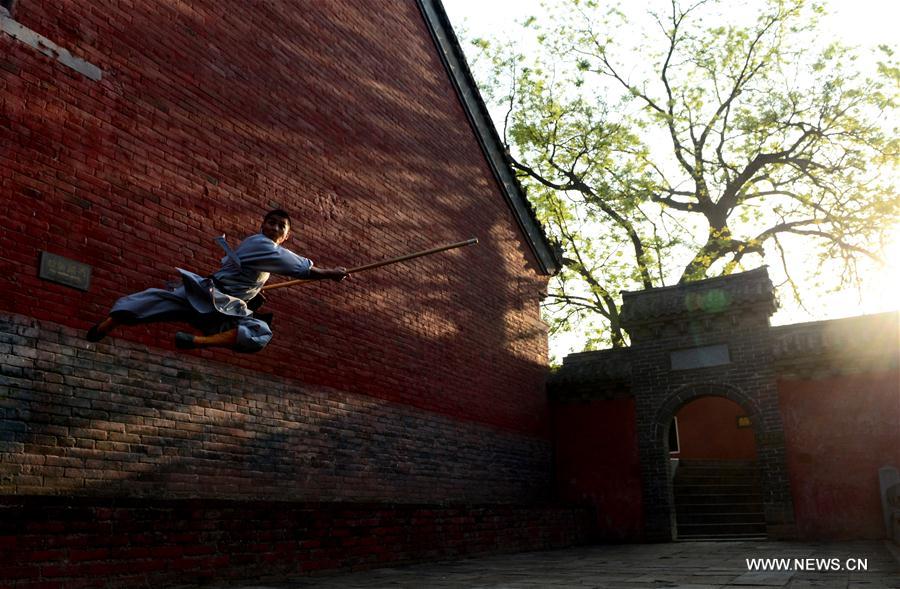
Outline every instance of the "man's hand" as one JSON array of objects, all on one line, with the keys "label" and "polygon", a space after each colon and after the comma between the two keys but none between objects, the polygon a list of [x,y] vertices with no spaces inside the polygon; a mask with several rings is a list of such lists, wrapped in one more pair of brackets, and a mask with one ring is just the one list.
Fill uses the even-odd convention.
[{"label": "man's hand", "polygon": [[330,272],[333,275],[329,278],[339,282],[351,276],[345,267],[336,267],[330,270]]},{"label": "man's hand", "polygon": [[310,268],[308,279],[315,280],[325,280],[342,281],[350,275],[346,268],[342,267],[328,268],[322,268],[315,266]]}]

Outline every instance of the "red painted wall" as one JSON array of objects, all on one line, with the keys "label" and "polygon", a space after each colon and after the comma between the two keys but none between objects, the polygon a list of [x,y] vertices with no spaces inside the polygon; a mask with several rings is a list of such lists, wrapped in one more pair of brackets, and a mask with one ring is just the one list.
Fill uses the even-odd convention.
[{"label": "red painted wall", "polygon": [[782,380],[778,383],[780,407],[785,427],[788,468],[798,529],[802,537],[808,539],[883,538],[885,534],[879,497],[878,468],[888,465],[900,466],[900,372],[890,371],[877,374],[810,380]]},{"label": "red painted wall", "polygon": [[[324,265],[355,265],[474,236],[480,245],[357,276],[342,285],[328,283],[272,293],[276,337],[262,354],[243,356],[221,351],[200,353],[218,362],[399,403],[546,439],[549,419],[545,397],[546,331],[537,307],[546,283],[490,172],[415,2],[400,0],[254,4],[252,11],[210,0],[176,4],[147,0],[124,3],[45,0],[19,3],[16,16],[21,23],[103,70],[102,81],[94,82],[8,36],[0,35],[0,196],[5,213],[0,242],[0,310],[83,329],[102,318],[117,297],[171,280],[177,265],[202,273],[213,271],[222,255],[210,238],[224,232],[234,242],[257,229],[261,213],[276,205],[293,212],[297,230],[286,245]],[[43,249],[93,266],[89,293],[37,279],[38,254]],[[175,326],[122,330],[121,337],[171,351]]]},{"label": "red painted wall", "polygon": [[634,399],[628,399],[559,404],[554,407],[554,416],[556,447],[556,478],[559,497],[563,500],[592,506],[596,511],[598,532],[604,540],[638,540],[642,531],[642,494]]},{"label": "red painted wall", "polygon": [[729,460],[755,460],[757,456],[753,428],[737,428],[737,417],[747,414],[737,403],[723,397],[700,397],[685,405],[676,413],[680,444],[678,453],[672,453],[673,457],[684,459]]}]

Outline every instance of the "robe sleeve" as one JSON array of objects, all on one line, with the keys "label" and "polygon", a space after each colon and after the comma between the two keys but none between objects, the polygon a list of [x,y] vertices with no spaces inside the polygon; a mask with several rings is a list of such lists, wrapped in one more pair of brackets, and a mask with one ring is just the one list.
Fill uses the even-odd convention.
[{"label": "robe sleeve", "polygon": [[310,260],[276,244],[260,235],[264,239],[256,239],[245,248],[243,242],[239,252],[239,256],[243,268],[261,272],[267,272],[297,278],[306,278],[314,262]]}]

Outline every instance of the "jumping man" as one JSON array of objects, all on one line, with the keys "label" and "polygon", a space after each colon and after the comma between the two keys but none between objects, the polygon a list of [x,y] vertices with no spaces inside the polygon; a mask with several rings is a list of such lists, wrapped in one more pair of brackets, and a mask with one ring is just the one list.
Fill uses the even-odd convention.
[{"label": "jumping man", "polygon": [[313,262],[280,246],[288,237],[291,225],[289,215],[280,208],[266,213],[259,233],[248,237],[233,252],[228,249],[220,270],[206,278],[178,268],[183,284],[173,290],[152,288],[120,298],[113,306],[107,318],[90,329],[87,334],[88,341],[96,342],[104,338],[117,326],[166,321],[184,321],[204,332],[202,336],[181,332],[176,333],[176,346],[182,349],[206,347],[227,347],[240,352],[259,352],[271,340],[272,332],[266,319],[253,313],[263,302],[260,292],[271,273],[313,280],[327,279],[341,281],[350,274],[344,267],[320,268],[313,266]]}]

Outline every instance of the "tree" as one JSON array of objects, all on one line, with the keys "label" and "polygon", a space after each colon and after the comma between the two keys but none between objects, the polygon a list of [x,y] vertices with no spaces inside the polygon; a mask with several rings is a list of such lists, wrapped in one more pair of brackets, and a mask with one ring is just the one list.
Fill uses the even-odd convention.
[{"label": "tree", "polygon": [[[619,321],[620,292],[732,273],[771,259],[780,264],[793,295],[802,302],[800,284],[792,278],[797,262],[789,253],[800,243],[814,246],[820,263],[840,262],[842,280],[854,281],[859,260],[876,259],[887,230],[900,219],[900,208],[893,177],[898,161],[898,141],[887,123],[895,121],[899,75],[889,48],[883,47],[877,71],[865,76],[854,51],[834,43],[823,47],[815,38],[821,9],[802,0],[768,0],[747,24],[734,22],[736,4],[702,0],[685,7],[677,0],[651,16],[655,28],[635,33],[620,10],[601,12],[597,3],[574,0],[542,20],[530,19],[523,26],[536,35],[539,56],[528,58],[511,45],[475,39],[481,56],[490,58],[490,78],[482,90],[505,109],[502,132],[513,165],[548,232],[564,245],[564,268],[552,284],[546,304],[553,334],[593,320],[585,348],[627,343]],[[639,37],[640,42],[630,51],[622,40]]]}]

